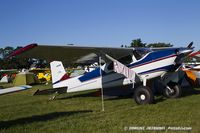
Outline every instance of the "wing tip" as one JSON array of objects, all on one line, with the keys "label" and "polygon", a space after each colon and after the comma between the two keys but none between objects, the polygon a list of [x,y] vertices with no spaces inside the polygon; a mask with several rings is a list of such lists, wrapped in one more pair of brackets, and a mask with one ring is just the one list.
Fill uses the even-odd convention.
[{"label": "wing tip", "polygon": [[25,52],[38,46],[38,44],[36,43],[32,43],[28,45],[26,45],[26,46],[19,49],[15,51],[6,57],[6,59],[8,59],[15,56],[19,55]]}]

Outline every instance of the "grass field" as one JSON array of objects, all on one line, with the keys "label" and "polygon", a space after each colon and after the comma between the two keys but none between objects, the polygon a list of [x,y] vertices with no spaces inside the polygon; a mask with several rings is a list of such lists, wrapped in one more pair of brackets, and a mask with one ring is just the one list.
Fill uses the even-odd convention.
[{"label": "grass field", "polygon": [[[39,132],[37,133],[46,132],[64,132],[62,133],[70,132],[74,133],[78,132],[85,133],[91,133],[98,132],[96,133],[136,132],[178,132],[176,131],[167,129],[169,127],[192,127],[192,130],[188,131],[177,131],[180,132],[192,132],[196,133],[200,132],[200,88],[188,93],[183,97],[179,99],[166,99],[162,97],[156,97],[156,104],[140,106],[137,105],[131,98],[123,97],[115,99],[109,99],[105,100],[105,111],[101,112],[101,97],[87,96],[85,92],[77,94],[66,94],[58,96],[57,100],[49,101],[49,96],[47,95],[31,96],[38,89],[43,89],[50,88],[50,85],[46,86],[42,85],[35,85],[32,89],[25,91],[6,95],[0,96],[0,132],[9,132],[13,133],[16,132],[20,133],[25,132]],[[164,126],[166,130],[160,131],[147,131],[125,130],[134,127],[148,127],[150,126]]]}]

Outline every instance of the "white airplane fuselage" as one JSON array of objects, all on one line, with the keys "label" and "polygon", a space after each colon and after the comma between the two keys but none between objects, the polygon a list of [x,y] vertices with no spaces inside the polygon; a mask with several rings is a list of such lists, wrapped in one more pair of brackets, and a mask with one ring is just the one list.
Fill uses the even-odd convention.
[{"label": "white airplane fuselage", "polygon": [[[61,81],[63,74],[59,74],[62,76],[57,76],[57,78],[53,80],[53,88],[56,88],[67,87],[67,92],[75,92],[89,90],[97,89],[102,88],[106,88],[125,85],[132,84],[132,81],[126,78],[124,75],[116,73],[111,70],[107,70],[107,64],[104,64],[104,65],[94,70],[83,75],[82,75],[75,77],[62,80]],[[136,80],[135,82],[141,82],[141,80],[145,79],[147,80],[155,78],[165,74],[167,72],[171,70],[174,70],[175,66],[175,60],[178,56],[175,51],[170,49],[171,50],[154,51],[147,54],[142,58],[141,59],[131,63],[127,66],[136,73],[140,76],[140,80]],[[59,63],[63,64],[62,63],[57,61],[55,61],[51,63],[53,63],[60,67]],[[52,77],[55,77],[56,73],[55,71],[53,74],[52,72]],[[63,68],[58,68],[58,70],[62,69]],[[54,72],[54,68],[50,68],[53,70]]]}]

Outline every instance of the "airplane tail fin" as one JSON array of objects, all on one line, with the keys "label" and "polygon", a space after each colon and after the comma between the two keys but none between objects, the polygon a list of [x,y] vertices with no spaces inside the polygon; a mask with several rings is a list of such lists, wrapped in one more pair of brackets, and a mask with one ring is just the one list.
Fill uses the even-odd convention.
[{"label": "airplane tail fin", "polygon": [[54,85],[60,82],[61,81],[65,80],[65,79],[69,78],[69,77],[66,72],[63,66],[62,62],[58,61],[54,61],[50,63],[52,77],[52,81],[53,85]]}]

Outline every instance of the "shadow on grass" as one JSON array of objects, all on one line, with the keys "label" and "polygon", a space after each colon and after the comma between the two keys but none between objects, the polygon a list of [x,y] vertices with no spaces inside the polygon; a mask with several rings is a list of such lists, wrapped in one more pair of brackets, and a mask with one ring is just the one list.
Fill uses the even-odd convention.
[{"label": "shadow on grass", "polygon": [[[133,90],[131,89],[126,88],[124,89],[116,88],[112,88],[110,89],[105,89],[104,92],[104,99],[107,100],[111,100],[128,99],[133,99]],[[86,97],[101,97],[101,91],[99,90],[96,91],[83,93],[81,94],[75,94],[67,96],[56,97],[56,100],[62,100],[75,98]],[[200,90],[198,90],[190,86],[189,86],[181,88],[183,89],[182,96],[180,97],[185,97],[193,95],[200,94]],[[154,103],[158,103],[166,100],[168,99],[161,95],[163,95],[162,92],[156,92],[155,95],[156,97]]]},{"label": "shadow on grass", "polygon": [[37,115],[29,117],[16,119],[14,120],[4,121],[0,121],[0,129],[5,129],[9,128],[13,126],[20,125],[29,124],[35,122],[44,122],[50,120],[56,119],[63,116],[68,116],[77,114],[81,113],[85,113],[92,112],[92,110],[79,110],[81,111],[77,111],[61,112],[55,112],[47,114],[41,115]]},{"label": "shadow on grass", "polygon": [[[133,90],[127,87],[125,88],[126,87],[121,88],[117,87],[112,87],[114,88],[108,88],[103,90],[104,92],[104,98],[107,100],[123,99],[126,99],[131,97]],[[78,93],[70,96],[68,96],[56,98],[58,100],[69,99],[73,98],[88,97],[101,97],[101,91],[100,89],[95,91],[79,94]]]},{"label": "shadow on grass", "polygon": [[[200,90],[194,88],[189,86],[185,87],[182,88],[183,93],[182,91],[182,96],[179,98],[183,97],[192,96],[192,95],[196,95],[200,94]],[[112,100],[127,99],[132,99],[134,102],[133,93],[131,95],[131,93],[128,95],[120,96],[112,97],[104,98],[107,100]],[[157,93],[156,95],[155,93],[155,97],[154,104],[161,102],[162,102],[168,99],[169,98],[164,97],[161,93]]]},{"label": "shadow on grass", "polygon": [[57,100],[68,99],[76,98],[85,97],[97,97],[95,93],[97,92],[87,92],[89,93],[79,94],[75,94],[68,96],[57,98],[56,97]]},{"label": "shadow on grass", "polygon": [[[111,92],[104,94],[104,99],[108,101],[116,100],[127,99],[132,99],[134,103],[133,93],[129,91],[130,92],[124,93],[115,93],[114,91],[112,92]],[[98,91],[96,92],[92,92],[81,94],[77,94],[70,96],[61,97],[57,97],[56,100],[72,99],[73,98],[88,97],[101,97],[101,94],[97,94],[98,92]],[[154,103],[157,103],[162,102],[166,100],[166,98],[163,98],[165,97],[158,95],[160,96],[156,96]]]}]

